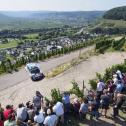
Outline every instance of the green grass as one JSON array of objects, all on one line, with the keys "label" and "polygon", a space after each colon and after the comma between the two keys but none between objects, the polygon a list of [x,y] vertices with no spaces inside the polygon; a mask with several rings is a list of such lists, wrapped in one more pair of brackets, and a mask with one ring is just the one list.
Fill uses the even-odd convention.
[{"label": "green grass", "polygon": [[17,46],[19,41],[17,40],[12,40],[7,43],[5,44],[0,44],[0,49],[11,48],[16,47]]}]

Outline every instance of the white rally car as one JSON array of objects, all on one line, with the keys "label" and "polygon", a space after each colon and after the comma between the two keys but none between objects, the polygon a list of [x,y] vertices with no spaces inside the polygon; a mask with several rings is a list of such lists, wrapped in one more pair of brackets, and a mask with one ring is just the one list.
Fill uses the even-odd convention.
[{"label": "white rally car", "polygon": [[28,63],[25,68],[27,72],[28,71],[30,74],[30,78],[31,76],[32,81],[36,81],[44,79],[45,76],[44,75],[40,70],[40,68],[38,64],[34,63]]}]

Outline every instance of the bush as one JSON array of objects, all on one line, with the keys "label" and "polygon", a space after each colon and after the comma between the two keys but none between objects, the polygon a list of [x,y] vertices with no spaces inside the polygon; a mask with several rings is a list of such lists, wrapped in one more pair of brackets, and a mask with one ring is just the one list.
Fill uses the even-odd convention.
[{"label": "bush", "polygon": [[89,83],[92,89],[95,90],[96,90],[97,86],[97,82],[96,79],[91,79],[93,80],[89,80]]},{"label": "bush", "polygon": [[70,92],[69,90],[70,94],[74,94],[80,98],[83,98],[84,96],[82,89],[81,91],[80,89],[77,83],[78,82],[72,81],[73,86],[71,90],[70,88]]},{"label": "bush", "polygon": [[113,79],[112,78],[113,71],[115,71],[115,69],[113,65],[112,68],[108,68],[105,70],[105,74],[103,76],[103,81],[106,82],[109,80]]},{"label": "bush", "polygon": [[46,96],[44,100],[49,103],[50,101]]},{"label": "bush", "polygon": [[51,92],[52,101],[53,99],[55,102],[60,101],[61,103],[62,99],[62,96],[59,90],[60,89],[56,90],[58,89],[52,89]]},{"label": "bush", "polygon": [[96,76],[99,80],[103,80],[103,79],[102,75],[96,72]]}]

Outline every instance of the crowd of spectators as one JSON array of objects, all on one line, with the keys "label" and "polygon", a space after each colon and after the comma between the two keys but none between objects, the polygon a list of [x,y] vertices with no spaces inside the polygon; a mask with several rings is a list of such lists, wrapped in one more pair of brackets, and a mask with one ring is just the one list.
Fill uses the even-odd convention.
[{"label": "crowd of spectators", "polygon": [[38,91],[36,91],[36,95],[34,96],[32,101],[28,101],[26,104],[20,103],[16,109],[13,105],[8,105],[4,108],[3,108],[0,103],[0,126],[56,126],[59,124],[60,126],[64,124],[68,123],[68,116],[71,114],[75,117],[81,120],[86,119],[88,114],[90,117],[90,119],[95,118],[98,120],[100,116],[108,117],[107,112],[109,108],[110,104],[111,104],[113,109],[113,113],[111,113],[114,117],[118,116],[119,112],[119,110],[124,102],[125,100],[125,90],[126,80],[124,75],[118,70],[113,75],[113,79],[106,84],[101,80],[97,83],[97,90],[95,91],[89,90],[85,88],[88,92],[88,94],[84,96],[86,97],[80,99],[76,97],[75,98],[71,100],[70,98],[70,94],[68,92],[64,92],[62,95],[62,101],[57,101],[53,100],[51,101],[45,100],[44,96]]}]

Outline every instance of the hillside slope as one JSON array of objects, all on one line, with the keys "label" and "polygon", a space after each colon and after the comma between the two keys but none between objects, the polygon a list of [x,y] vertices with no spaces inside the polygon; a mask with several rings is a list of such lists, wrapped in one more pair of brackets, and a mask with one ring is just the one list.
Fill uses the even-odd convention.
[{"label": "hillside slope", "polygon": [[122,6],[124,7],[119,7],[112,9],[108,11],[104,14],[102,19],[98,21],[98,22],[91,30],[93,33],[95,33],[93,32],[100,34],[98,33],[103,34],[111,34],[109,35],[114,34],[125,34],[126,32],[126,6]]},{"label": "hillside slope", "polygon": [[103,18],[107,19],[120,20],[126,20],[126,6],[124,6],[120,7],[114,8],[108,11],[104,14]]}]

